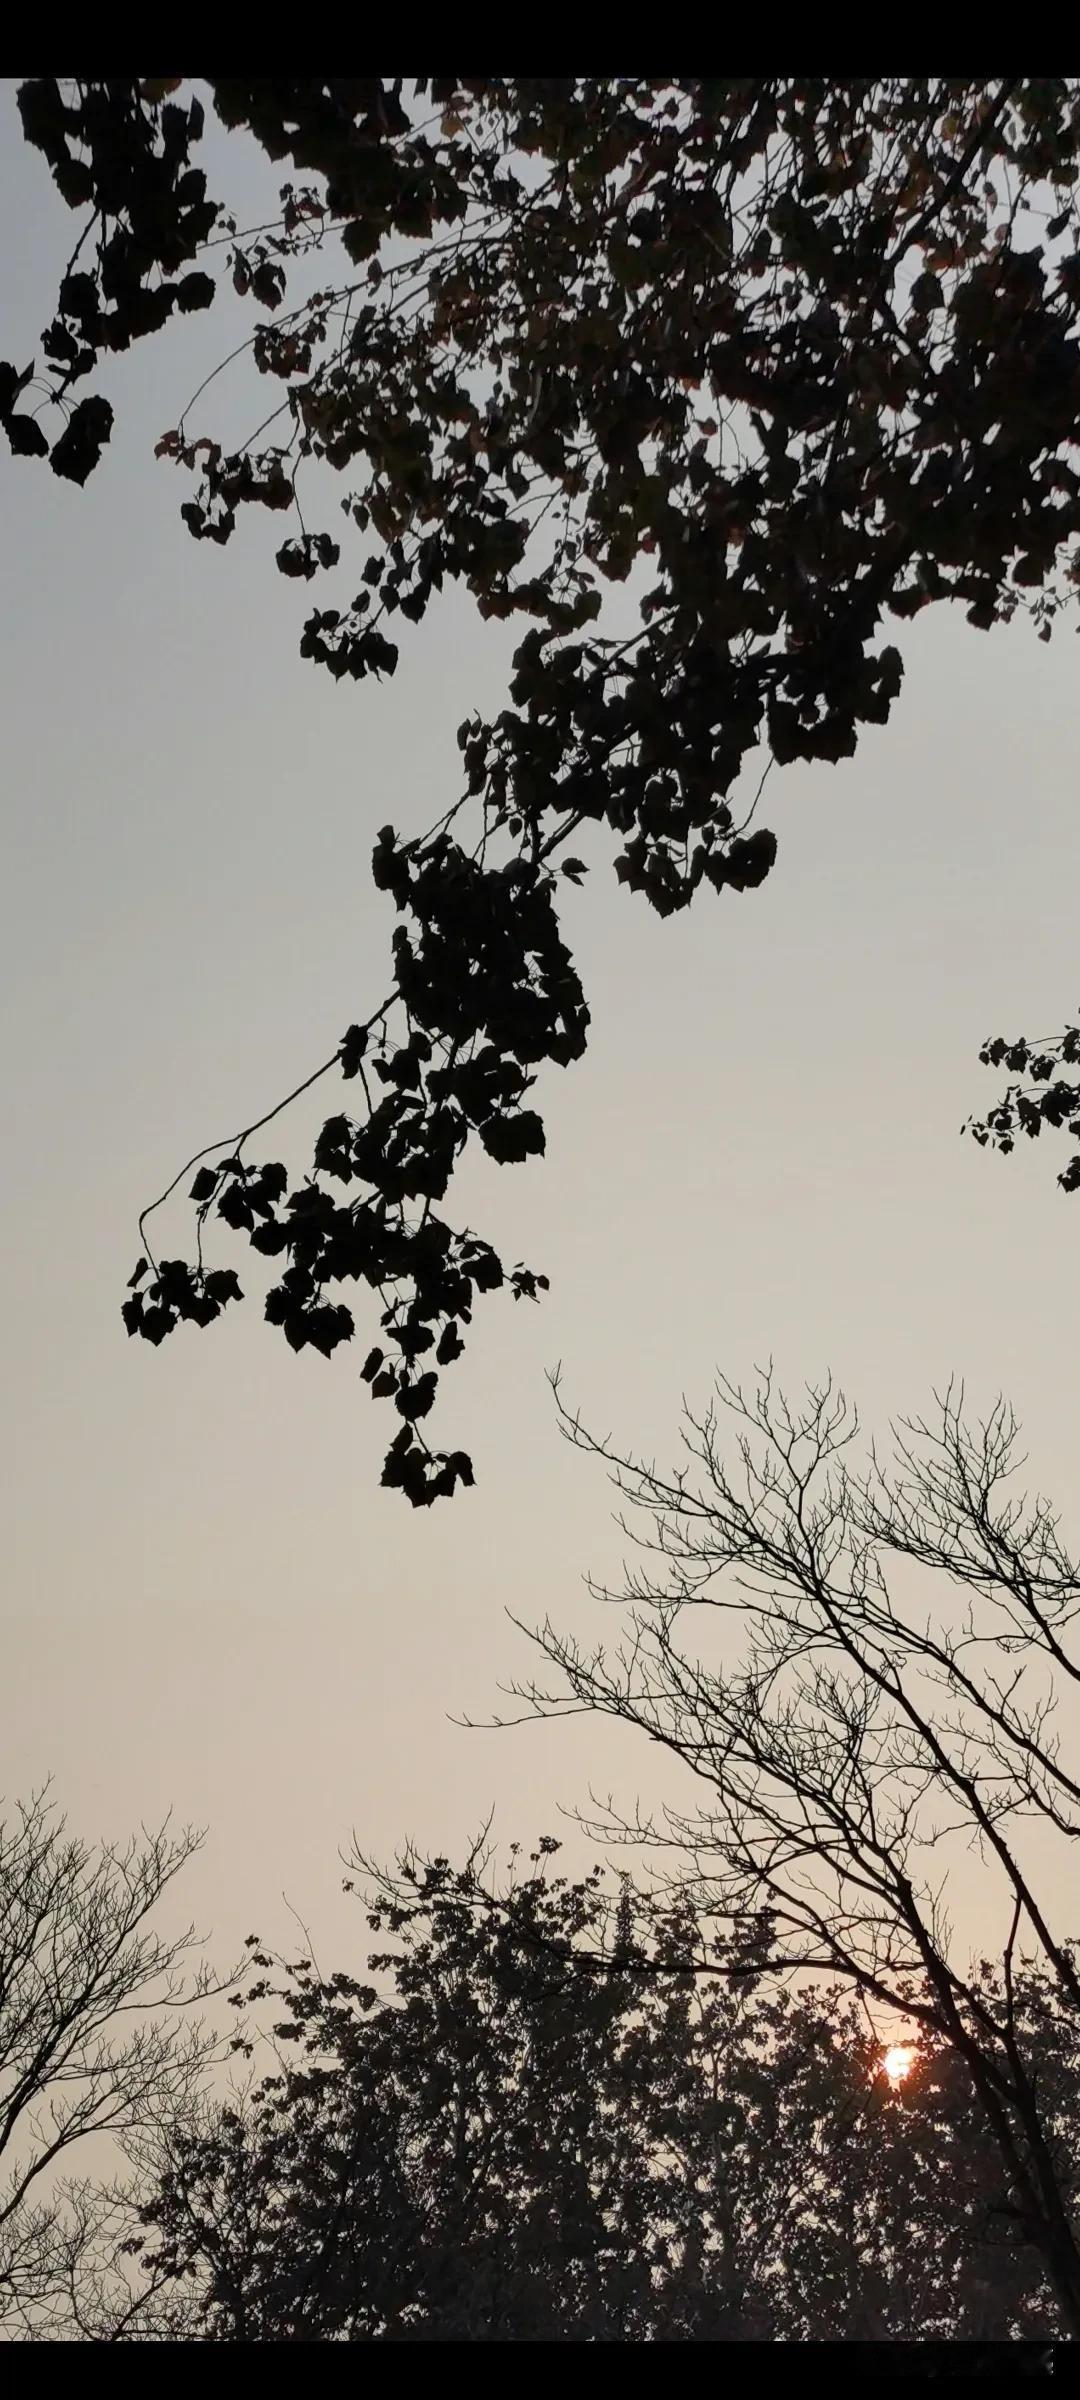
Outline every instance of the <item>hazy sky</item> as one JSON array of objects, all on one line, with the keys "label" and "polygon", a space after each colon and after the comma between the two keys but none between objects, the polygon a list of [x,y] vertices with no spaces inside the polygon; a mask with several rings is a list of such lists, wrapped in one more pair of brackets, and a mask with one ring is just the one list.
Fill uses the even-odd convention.
[{"label": "hazy sky", "polygon": [[[297,655],[310,597],[268,566],[281,527],[242,525],[228,550],[194,545],[177,518],[187,479],[153,458],[153,445],[224,345],[217,315],[143,344],[97,379],[118,409],[114,444],[82,493],[31,462],[3,460],[3,1029],[6,1150],[3,1288],[4,1623],[0,1645],[0,1791],[23,1792],[50,1772],[78,1830],[119,1834],[169,1808],[210,1825],[210,1844],[186,1888],[219,1953],[251,1927],[288,1942],[283,1888],[331,1953],[346,1948],[336,1849],[354,1825],[367,1848],[461,1843],[494,1803],[504,1839],[540,1833],[593,1785],[663,1796],[653,1754],[592,1726],[469,1734],[449,1714],[483,1715],[530,1656],[503,1611],[592,1629],[581,1570],[618,1563],[604,1480],[558,1441],[544,1370],[558,1360],[586,1419],[650,1453],[673,1453],[680,1402],[771,1351],[790,1384],[831,1367],[878,1427],[958,1369],[979,1401],[1004,1385],[1025,1422],[1034,1477],[1070,1514],[1080,1418],[1075,1372],[1080,1203],[1056,1192],[1054,1142],[1004,1165],[957,1138],[962,1118],[992,1095],[976,1050],[988,1030],[1048,1032],[1076,1007],[1076,648],[1071,630],[1044,647],[1024,625],[982,636],[939,609],[903,637],[908,679],[888,729],[866,733],[854,763],[773,775],[765,815],[781,836],[779,865],[760,893],[700,896],[690,916],[662,923],[598,870],[566,909],[594,1020],[588,1058],[542,1087],[549,1156],[522,1169],[470,1168],[455,1212],[552,1278],[542,1308],[485,1301],[465,1360],[443,1379],[438,1431],[474,1452],[477,1489],[421,1515],[377,1485],[393,1417],[357,1381],[364,1349],[295,1358],[252,1301],[205,1334],[184,1328],[159,1352],[125,1338],[118,1309],[136,1253],[136,1213],[199,1144],[241,1125],[308,1071],[383,992],[392,909],[368,877],[373,834],[386,819],[419,831],[458,793],[453,727],[470,708],[500,705],[507,643],[452,601],[406,644],[390,685],[338,686]],[[73,226],[39,158],[24,149],[7,84],[0,139],[3,353],[25,365],[48,318]],[[222,1229],[220,1255],[257,1291],[245,1244]]]}]

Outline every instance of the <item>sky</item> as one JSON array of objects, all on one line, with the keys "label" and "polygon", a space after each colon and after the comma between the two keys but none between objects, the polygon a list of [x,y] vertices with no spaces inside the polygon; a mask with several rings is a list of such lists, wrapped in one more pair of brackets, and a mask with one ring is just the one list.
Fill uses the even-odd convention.
[{"label": "sky", "polygon": [[[287,1945],[295,1907],[335,1965],[363,1947],[336,1854],[353,1830],[367,1852],[460,1848],[493,1808],[496,1838],[529,1842],[594,1789],[654,1805],[671,1789],[651,1750],[595,1723],[470,1732],[531,1657],[507,1615],[601,1633],[582,1573],[615,1571],[622,1550],[602,1473],[559,1440],[546,1372],[562,1361],[566,1397],[596,1429],[661,1460],[674,1456],[680,1404],[771,1354],[790,1387],[831,1369],[874,1429],[921,1407],[954,1370],[978,1404],[1004,1388],[1024,1422],[1033,1480],[1070,1515],[1080,1426],[1075,1329],[1080,1203],[1057,1192],[1053,1143],[997,1163],[958,1132],[994,1089],[976,1054],[988,1032],[1052,1032],[1076,1007],[1076,651],[1071,627],[1043,646],[1021,622],[987,637],[937,609],[903,632],[907,680],[888,727],[866,731],[854,762],[773,775],[764,814],[781,840],[777,869],[757,893],[700,896],[690,914],[662,923],[598,864],[565,912],[594,1020],[587,1059],[541,1088],[549,1153],[521,1169],[469,1166],[458,1184],[460,1216],[552,1280],[542,1307],[489,1299],[439,1399],[439,1437],[474,1454],[477,1488],[424,1513],[377,1486],[392,1419],[357,1380],[365,1348],[294,1357],[252,1302],[155,1350],[126,1339],[119,1315],[141,1208],[200,1145],[248,1121],[305,1075],[384,991],[392,910],[369,882],[370,847],[383,822],[419,832],[457,796],[456,723],[502,701],[508,643],[453,597],[407,642],[391,683],[338,686],[297,654],[310,595],[271,569],[279,528],[242,526],[227,550],[193,544],[178,519],[187,484],[152,448],[225,344],[216,313],[137,346],[98,380],[118,412],[112,447],[82,492],[31,462],[3,459],[2,1041],[6,1170],[2,1278],[3,1623],[0,1627],[0,1792],[25,1793],[49,1775],[76,1831],[117,1838],[171,1810],[210,1829],[182,1894],[221,1959],[250,1928]],[[24,365],[48,320],[72,225],[39,157],[23,148],[10,82],[0,97],[0,351]],[[229,140],[230,188],[256,198],[254,157]],[[222,1229],[220,1258],[251,1284],[246,1246]],[[324,1085],[296,1140],[335,1104]]]}]

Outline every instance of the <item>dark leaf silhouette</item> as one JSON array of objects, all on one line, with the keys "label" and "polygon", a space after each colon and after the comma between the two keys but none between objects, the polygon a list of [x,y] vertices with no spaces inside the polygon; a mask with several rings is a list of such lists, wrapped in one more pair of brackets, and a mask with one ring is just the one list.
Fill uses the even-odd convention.
[{"label": "dark leaf silhouette", "polygon": [[541,1155],[545,1147],[544,1127],[540,1118],[534,1111],[520,1111],[511,1115],[490,1117],[480,1128],[480,1138],[489,1155],[501,1163],[519,1162],[532,1155]]},{"label": "dark leaf silhouette", "polygon": [[53,446],[50,462],[54,473],[82,485],[98,463],[103,446],[110,440],[114,412],[107,400],[97,395],[87,397],[73,409],[65,431]]},{"label": "dark leaf silhouette", "polygon": [[12,452],[19,456],[47,456],[49,452],[49,443],[44,431],[37,419],[19,415],[4,419],[4,428]]}]

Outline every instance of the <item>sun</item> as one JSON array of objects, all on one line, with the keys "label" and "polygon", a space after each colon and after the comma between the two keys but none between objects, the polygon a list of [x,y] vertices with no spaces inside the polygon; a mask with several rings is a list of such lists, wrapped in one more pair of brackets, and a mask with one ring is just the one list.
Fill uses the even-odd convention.
[{"label": "sun", "polygon": [[881,2063],[884,2074],[894,2089],[903,2083],[910,2072],[914,2063],[915,2053],[911,2045],[903,2044],[896,2044],[891,2046],[884,2052]]}]

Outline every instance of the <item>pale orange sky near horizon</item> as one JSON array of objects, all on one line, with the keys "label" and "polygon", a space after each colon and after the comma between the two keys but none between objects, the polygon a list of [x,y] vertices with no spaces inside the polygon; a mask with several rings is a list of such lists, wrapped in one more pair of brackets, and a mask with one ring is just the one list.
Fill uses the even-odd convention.
[{"label": "pale orange sky near horizon", "polygon": [[[1070,625],[1044,647],[1022,622],[986,637],[938,609],[901,635],[908,676],[891,721],[841,767],[774,774],[763,814],[780,835],[779,865],[760,893],[700,897],[689,917],[661,923],[598,864],[565,912],[594,1018],[587,1059],[541,1089],[549,1155],[521,1170],[470,1165],[454,1202],[459,1215],[552,1278],[541,1308],[489,1299],[439,1399],[439,1437],[473,1451],[477,1489],[422,1515],[377,1485],[394,1420],[357,1382],[368,1319],[351,1354],[293,1357],[254,1297],[203,1336],[185,1328],[158,1352],[125,1339],[119,1313],[142,1205],[199,1145],[274,1103],[384,991],[392,910],[369,882],[370,846],[386,819],[418,831],[456,797],[459,718],[500,701],[508,642],[453,598],[407,641],[390,684],[340,687],[297,655],[310,597],[272,572],[280,527],[242,527],[226,551],[191,543],[177,513],[187,485],[152,449],[224,342],[216,314],[138,346],[97,379],[118,410],[112,448],[81,493],[31,462],[4,459],[3,1027],[8,1158],[2,1306],[5,1569],[0,1659],[0,1792],[25,1793],[49,1773],[77,1831],[118,1836],[170,1809],[211,1829],[184,1892],[221,1956],[252,1926],[289,1947],[285,1891],[335,1964],[365,1939],[341,1897],[337,1845],[460,1847],[494,1805],[496,1838],[529,1842],[593,1787],[656,1803],[669,1787],[654,1756],[631,1737],[581,1723],[498,1735],[463,1731],[451,1717],[487,1715],[530,1655],[503,1612],[603,1632],[579,1578],[620,1558],[603,1477],[559,1442],[544,1370],[562,1359],[567,1397],[598,1428],[659,1459],[674,1455],[680,1402],[771,1353],[789,1387],[831,1368],[876,1431],[957,1370],[979,1404],[1004,1387],[1024,1422],[1033,1478],[1072,1520],[1080,1412],[1074,1372],[1080,1205],[1056,1191],[1059,1141],[998,1164],[957,1133],[994,1088],[976,1058],[987,1031],[1051,1031],[1076,1011],[1076,637]],[[25,364],[48,316],[73,225],[40,159],[24,148],[8,82],[0,125],[4,353]],[[220,1257],[257,1294],[245,1245],[221,1230]],[[329,1084],[295,1134],[336,1106]]]}]

